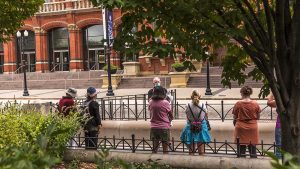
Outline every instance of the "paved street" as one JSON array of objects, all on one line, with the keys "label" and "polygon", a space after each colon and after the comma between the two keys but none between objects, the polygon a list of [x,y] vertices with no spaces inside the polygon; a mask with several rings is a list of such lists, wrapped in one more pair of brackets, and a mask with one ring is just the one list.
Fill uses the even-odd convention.
[{"label": "paved street", "polygon": [[[65,90],[63,89],[54,89],[34,90],[30,90],[29,88],[29,92],[30,96],[25,96],[27,97],[22,96],[23,92],[22,90],[0,90],[0,99],[5,100],[14,100],[12,99],[21,100],[56,100],[60,98],[61,96],[65,95]],[[198,91],[199,90],[203,100],[235,100],[240,98],[240,88],[234,88],[230,89],[224,88],[213,88],[211,89],[213,94],[212,96],[206,96],[205,93],[205,88],[197,88]],[[114,90],[115,96],[123,96],[128,95],[143,94],[147,93],[149,89],[148,88],[146,89],[120,89]],[[192,92],[195,88],[176,88],[177,98],[180,99],[189,99]],[[259,88],[254,88],[252,98],[257,99],[259,99],[258,94],[260,90]],[[84,89],[78,89],[78,96],[79,98],[83,98],[85,96],[86,90]],[[104,97],[107,95],[105,95],[107,90],[105,89],[99,89],[100,93],[99,92],[98,98]]]}]

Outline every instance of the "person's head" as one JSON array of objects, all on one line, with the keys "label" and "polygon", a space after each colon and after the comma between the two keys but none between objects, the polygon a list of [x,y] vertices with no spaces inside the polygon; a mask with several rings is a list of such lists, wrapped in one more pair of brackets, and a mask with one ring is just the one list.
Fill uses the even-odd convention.
[{"label": "person's head", "polygon": [[75,88],[71,88],[71,87],[67,89],[66,92],[66,96],[73,98],[75,98],[77,95],[77,90]]},{"label": "person's head", "polygon": [[151,99],[156,100],[161,100],[165,99],[166,95],[164,88],[160,86],[155,86],[153,89],[153,94],[151,98]]},{"label": "person's head", "polygon": [[194,105],[198,105],[200,101],[201,96],[197,90],[193,90],[192,95],[191,93],[191,98]]},{"label": "person's head", "polygon": [[250,97],[250,96],[253,92],[252,88],[249,86],[243,86],[240,90],[241,95],[243,98],[247,98]]},{"label": "person's head", "polygon": [[97,92],[96,88],[93,87],[89,87],[87,90],[87,95],[86,93],[87,97],[92,99],[97,97],[98,91]]},{"label": "person's head", "polygon": [[154,77],[153,81],[153,85],[156,86],[160,86],[160,78],[158,77]]}]

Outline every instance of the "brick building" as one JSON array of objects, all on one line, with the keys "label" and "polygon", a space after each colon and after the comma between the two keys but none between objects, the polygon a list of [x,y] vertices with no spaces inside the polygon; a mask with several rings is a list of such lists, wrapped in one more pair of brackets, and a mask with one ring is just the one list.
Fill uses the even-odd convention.
[{"label": "brick building", "polygon": [[[102,13],[101,9],[93,7],[89,0],[46,0],[43,6],[41,6],[39,12],[32,17],[24,21],[24,26],[19,30],[23,34],[26,29],[28,32],[28,37],[23,38],[23,44],[19,41],[16,35],[12,35],[11,41],[0,45],[0,73],[18,73],[21,69],[21,60],[25,61],[28,72],[68,71],[97,70],[101,70],[107,61],[104,52],[103,38]],[[113,52],[111,56],[111,63],[123,69],[123,63],[134,62],[137,66],[141,74],[167,74],[171,69],[171,65],[174,61],[170,58],[160,59],[156,57],[148,56],[126,56]],[[114,35],[117,35],[117,29],[121,21],[121,11],[116,8],[113,12],[113,25]]]}]

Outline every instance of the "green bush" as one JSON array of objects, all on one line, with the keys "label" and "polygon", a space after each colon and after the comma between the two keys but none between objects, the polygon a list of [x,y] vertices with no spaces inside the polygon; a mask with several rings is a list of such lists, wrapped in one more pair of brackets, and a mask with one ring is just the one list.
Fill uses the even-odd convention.
[{"label": "green bush", "polygon": [[300,169],[300,166],[299,157],[294,156],[289,153],[282,151],[281,150],[281,154],[283,155],[283,160],[280,159],[276,157],[274,153],[269,152],[265,152],[268,156],[272,158],[271,165],[272,165],[274,169]]},{"label": "green bush", "polygon": [[[117,66],[111,64],[110,67],[111,70],[117,70]],[[108,69],[108,65],[105,65],[103,68],[103,70],[107,71]]]},{"label": "green bush", "polygon": [[180,72],[186,70],[186,68],[184,64],[180,62],[176,62],[170,66],[176,70],[176,71]]},{"label": "green bush", "polygon": [[51,166],[60,161],[68,141],[79,128],[79,118],[76,113],[73,114],[66,118],[56,114],[52,114],[46,115],[34,110],[26,110],[16,104],[11,106],[0,109],[0,168],[46,168]]}]

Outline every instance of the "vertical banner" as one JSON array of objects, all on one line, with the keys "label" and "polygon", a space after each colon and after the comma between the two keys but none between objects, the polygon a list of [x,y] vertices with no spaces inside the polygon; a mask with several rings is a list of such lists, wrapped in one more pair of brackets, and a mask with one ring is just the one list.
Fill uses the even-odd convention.
[{"label": "vertical banner", "polygon": [[107,45],[106,40],[106,28],[107,30],[106,25],[106,9],[104,8],[102,8],[102,14],[103,28],[103,33],[105,42],[104,43],[105,47]]},{"label": "vertical banner", "polygon": [[[110,43],[109,45],[110,47],[113,42],[113,15],[112,11],[107,10],[109,9],[102,8],[102,13],[103,23],[104,39],[107,39],[107,33],[108,35],[109,41]],[[106,45],[106,42],[105,43]]]},{"label": "vertical banner", "polygon": [[113,15],[112,11],[107,10],[107,20],[108,30],[108,34],[110,41],[111,44],[113,40]]}]

